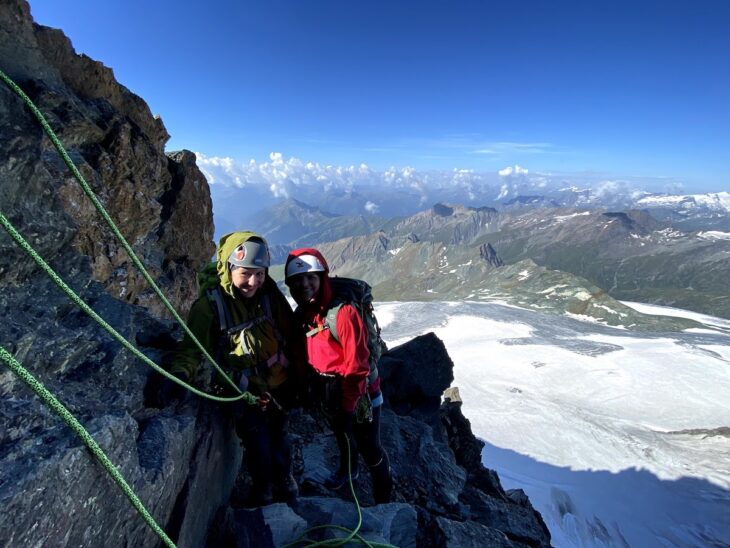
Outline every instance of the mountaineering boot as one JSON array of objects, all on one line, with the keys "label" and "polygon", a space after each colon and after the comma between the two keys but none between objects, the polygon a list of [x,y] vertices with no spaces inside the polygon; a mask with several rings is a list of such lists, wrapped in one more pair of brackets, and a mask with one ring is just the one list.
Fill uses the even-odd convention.
[{"label": "mountaineering boot", "polygon": [[387,503],[391,501],[391,496],[393,483],[389,461],[387,454],[383,450],[381,460],[376,464],[369,467],[372,479],[373,487],[373,497],[376,504]]},{"label": "mountaineering boot", "polygon": [[295,479],[291,473],[288,473],[282,480],[275,482],[273,489],[274,499],[278,502],[289,502],[294,500],[298,496],[299,490]]},{"label": "mountaineering boot", "polygon": [[[325,480],[324,485],[326,488],[335,490],[349,484],[349,475],[346,467],[340,467]],[[359,467],[357,461],[351,465],[351,475],[354,482],[359,476]]]}]

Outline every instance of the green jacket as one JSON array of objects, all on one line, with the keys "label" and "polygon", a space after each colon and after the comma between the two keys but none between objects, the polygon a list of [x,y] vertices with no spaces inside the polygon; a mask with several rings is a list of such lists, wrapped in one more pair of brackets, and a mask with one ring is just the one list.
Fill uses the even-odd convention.
[{"label": "green jacket", "polygon": [[[252,298],[243,298],[232,284],[226,260],[235,248],[255,234],[248,232],[236,232],[222,238],[217,253],[217,268],[224,305],[229,311],[234,326],[256,319],[260,321],[222,340],[215,305],[204,295],[194,303],[189,313],[187,325],[199,341],[229,375],[246,370],[250,373],[248,390],[257,395],[275,388],[287,379],[290,367],[300,369],[303,352],[297,352],[298,339],[293,335],[294,325],[293,311],[273,280],[267,274],[264,284]],[[202,359],[202,354],[187,333],[177,350],[171,373],[184,372],[191,380],[196,374]],[[268,299],[273,322],[266,318],[264,299]]]}]

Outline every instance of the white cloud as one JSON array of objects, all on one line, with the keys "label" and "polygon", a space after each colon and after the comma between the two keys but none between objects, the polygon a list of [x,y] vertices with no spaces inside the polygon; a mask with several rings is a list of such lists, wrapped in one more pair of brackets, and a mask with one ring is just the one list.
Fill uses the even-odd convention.
[{"label": "white cloud", "polygon": [[512,175],[526,175],[529,173],[528,169],[522,167],[518,165],[513,166],[515,167],[510,166],[498,171],[498,174],[503,177],[506,177]]},{"label": "white cloud", "polygon": [[367,202],[364,207],[365,210],[370,214],[377,214],[379,210],[379,206],[375,203],[371,201],[367,201]]},{"label": "white cloud", "polygon": [[628,182],[620,180],[604,180],[595,185],[592,191],[592,194],[601,198],[606,198],[616,196],[627,196],[632,194],[632,188]]},{"label": "white cloud", "polygon": [[[366,211],[386,215],[400,207],[428,207],[440,201],[470,205],[489,205],[493,202],[522,195],[543,194],[571,185],[589,190],[583,198],[588,203],[594,198],[612,201],[618,205],[629,204],[645,195],[639,189],[642,181],[630,179],[607,179],[595,174],[559,174],[540,172],[534,173],[519,164],[511,165],[497,171],[481,172],[469,169],[435,170],[420,170],[412,166],[398,167],[392,166],[384,170],[374,169],[363,163],[347,166],[323,164],[286,156],[280,152],[271,152],[264,162],[253,160],[242,162],[226,157],[210,156],[197,152],[197,164],[212,186],[220,191],[227,188],[251,190],[262,199],[295,198],[306,203],[331,205],[337,211]],[[384,187],[395,202],[382,199]],[[223,194],[229,199],[232,194]]]}]

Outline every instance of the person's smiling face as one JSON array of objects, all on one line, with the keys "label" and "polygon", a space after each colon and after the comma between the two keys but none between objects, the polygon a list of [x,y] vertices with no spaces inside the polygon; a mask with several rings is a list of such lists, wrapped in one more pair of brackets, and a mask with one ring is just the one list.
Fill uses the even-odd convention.
[{"label": "person's smiling face", "polygon": [[312,272],[299,274],[292,277],[287,282],[289,286],[292,297],[298,305],[306,305],[316,302],[319,292],[321,284],[320,274]]},{"label": "person's smiling face", "polygon": [[231,270],[231,279],[232,283],[240,292],[244,298],[250,298],[254,296],[258,290],[263,285],[265,278],[265,268],[257,268],[235,267]]}]

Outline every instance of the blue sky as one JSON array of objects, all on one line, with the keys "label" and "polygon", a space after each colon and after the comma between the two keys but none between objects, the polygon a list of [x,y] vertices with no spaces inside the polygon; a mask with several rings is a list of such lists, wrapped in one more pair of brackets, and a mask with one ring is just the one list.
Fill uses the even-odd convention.
[{"label": "blue sky", "polygon": [[730,190],[730,2],[723,0],[693,1],[489,1],[414,2],[279,0],[260,2],[118,1],[30,0],[32,13],[38,23],[63,29],[77,50],[112,67],[118,80],[147,101],[154,113],[161,115],[171,136],[167,149],[185,148],[215,156],[266,161],[271,153],[330,165],[412,166],[418,169],[468,169],[491,172],[519,163],[534,172],[588,172],[619,176],[663,177],[683,183],[687,191]]}]

